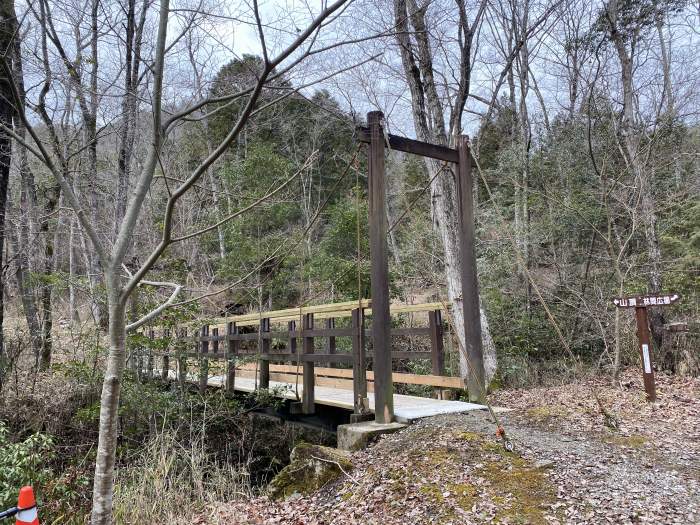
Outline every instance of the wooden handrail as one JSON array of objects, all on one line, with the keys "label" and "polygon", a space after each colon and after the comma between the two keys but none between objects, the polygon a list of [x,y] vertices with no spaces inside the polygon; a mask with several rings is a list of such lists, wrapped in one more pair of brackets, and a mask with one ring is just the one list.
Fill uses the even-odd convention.
[{"label": "wooden handrail", "polygon": [[[215,324],[210,325],[220,327],[225,326],[227,322],[234,322],[238,326],[254,326],[259,324],[260,319],[267,318],[272,323],[285,323],[291,321],[298,321],[300,316],[311,313],[317,319],[350,317],[353,309],[358,308],[358,301],[346,301],[348,302],[333,303],[309,306],[298,308],[293,308],[230,316],[223,318]],[[438,302],[409,304],[391,304],[389,313],[393,314],[425,312],[444,309],[444,303]],[[370,316],[372,312],[371,307],[371,299],[363,299],[361,303],[366,316]],[[196,322],[190,323],[199,326]]]}]

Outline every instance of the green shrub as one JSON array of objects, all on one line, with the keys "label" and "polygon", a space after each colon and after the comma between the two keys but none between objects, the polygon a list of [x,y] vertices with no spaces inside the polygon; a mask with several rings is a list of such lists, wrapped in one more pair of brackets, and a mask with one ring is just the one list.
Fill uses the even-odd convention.
[{"label": "green shrub", "polygon": [[36,490],[46,482],[51,472],[45,467],[52,458],[53,438],[49,435],[41,433],[36,433],[19,442],[11,442],[9,430],[5,424],[0,421],[0,510],[16,505],[19,489],[25,485],[32,485]]}]

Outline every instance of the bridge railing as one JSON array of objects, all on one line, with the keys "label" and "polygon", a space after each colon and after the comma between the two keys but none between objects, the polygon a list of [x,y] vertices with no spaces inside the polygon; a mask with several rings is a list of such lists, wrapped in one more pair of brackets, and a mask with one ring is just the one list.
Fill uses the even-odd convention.
[{"label": "bridge railing", "polygon": [[[164,379],[170,377],[171,356],[177,359],[176,376],[181,382],[187,379],[187,358],[197,358],[199,365],[199,385],[201,390],[207,389],[210,360],[225,360],[226,388],[234,391],[236,377],[256,377],[258,388],[269,388],[271,380],[292,383],[301,368],[303,412],[312,413],[314,409],[314,389],[316,385],[353,389],[356,413],[366,409],[368,391],[372,392],[373,376],[367,369],[367,361],[373,354],[367,347],[372,338],[367,325],[372,313],[370,299],[230,316],[214,323],[181,326],[173,335],[168,330],[153,328],[145,331],[150,338],[162,337],[168,339],[168,349],[158,353],[149,350],[146,356],[138,352],[132,361],[134,369],[152,376],[156,356],[162,359],[160,373]],[[393,304],[390,309],[391,315],[425,313],[428,321],[423,326],[391,327],[390,338],[425,336],[429,341],[430,351],[414,351],[392,347],[391,360],[430,359],[431,375],[394,372],[392,380],[396,383],[433,386],[437,388],[465,388],[462,378],[445,376],[443,303]],[[340,351],[337,338],[351,338],[350,352]],[[346,365],[346,368],[330,368],[334,364]],[[317,348],[316,339],[322,339],[323,343]],[[257,365],[251,365],[249,361],[257,361]]]}]

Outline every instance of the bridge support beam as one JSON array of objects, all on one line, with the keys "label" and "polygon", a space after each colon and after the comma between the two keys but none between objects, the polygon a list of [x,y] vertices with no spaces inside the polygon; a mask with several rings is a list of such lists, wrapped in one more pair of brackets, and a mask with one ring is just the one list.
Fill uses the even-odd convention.
[{"label": "bridge support beam", "polygon": [[369,208],[371,267],[372,330],[374,357],[375,420],[379,423],[391,423],[394,418],[390,326],[387,235],[388,229],[386,207],[385,153],[385,139],[382,126],[383,112],[369,112],[367,116],[370,137],[369,158]]},{"label": "bridge support beam", "polygon": [[267,356],[270,352],[271,342],[268,335],[270,331],[270,322],[269,318],[262,318],[259,325],[260,336],[260,345],[259,352],[263,357],[260,359],[259,364],[260,375],[258,388],[265,389],[269,389],[270,373],[270,362]]},{"label": "bridge support beam", "polygon": [[475,246],[475,239],[473,207],[473,181],[471,171],[471,156],[469,148],[469,138],[461,134],[458,138],[457,148],[459,157],[457,183],[457,192],[458,196],[460,248],[462,264],[462,298],[465,332],[464,337],[469,371],[467,379],[467,385],[470,401],[476,402],[482,401],[485,393],[483,355],[481,333],[480,315]]},{"label": "bridge support beam", "polygon": [[199,371],[199,393],[203,394],[206,392],[208,384],[209,361],[206,356],[209,351],[209,325],[204,325],[199,332],[202,339],[200,344]]},{"label": "bridge support beam", "polygon": [[367,392],[366,353],[365,348],[364,319],[364,310],[361,308],[352,309],[352,328],[353,336],[352,341],[353,363],[353,391],[354,419],[351,415],[351,421],[356,422],[357,420],[364,419],[369,410]]},{"label": "bridge support beam", "polygon": [[227,364],[226,389],[229,394],[233,394],[235,391],[235,380],[236,358],[240,345],[239,341],[231,337],[237,335],[237,327],[235,322],[228,322],[227,325]]}]

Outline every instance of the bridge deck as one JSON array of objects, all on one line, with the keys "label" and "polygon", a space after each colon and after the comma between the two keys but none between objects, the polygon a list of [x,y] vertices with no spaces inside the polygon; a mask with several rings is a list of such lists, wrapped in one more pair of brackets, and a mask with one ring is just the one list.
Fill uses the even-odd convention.
[{"label": "bridge deck", "polygon": [[[395,418],[398,422],[407,423],[421,418],[450,413],[458,413],[476,410],[486,410],[486,406],[467,402],[443,400],[406,395],[394,394],[394,410]],[[319,386],[315,386],[315,403],[353,410],[353,392],[349,390]],[[276,381],[270,381],[270,389],[280,389],[280,395],[287,399],[296,400],[295,384]],[[235,377],[235,390],[245,392],[252,392],[255,388],[254,378]],[[222,388],[225,384],[225,375],[216,375],[208,377],[208,385]],[[375,401],[373,393],[368,393],[370,411],[374,412]],[[198,379],[192,374],[187,381],[197,383]],[[298,390],[300,399],[303,389],[300,379]],[[170,370],[170,378],[175,379],[175,371]]]}]

